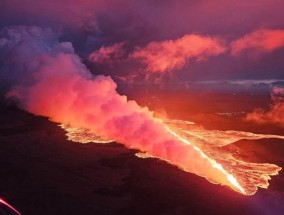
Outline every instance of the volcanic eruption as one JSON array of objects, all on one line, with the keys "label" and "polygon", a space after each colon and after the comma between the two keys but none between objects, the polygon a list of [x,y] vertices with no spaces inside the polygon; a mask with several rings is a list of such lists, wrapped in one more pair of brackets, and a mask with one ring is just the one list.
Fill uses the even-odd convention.
[{"label": "volcanic eruption", "polygon": [[245,192],[234,176],[229,173],[218,163],[210,158],[197,147],[182,138],[170,129],[160,120],[154,117],[152,112],[145,108],[140,107],[135,101],[128,101],[126,96],[119,95],[116,91],[116,85],[110,77],[102,76],[93,76],[75,53],[71,43],[57,41],[55,36],[50,29],[43,29],[36,27],[21,27],[6,28],[2,32],[1,45],[2,57],[5,63],[4,77],[7,73],[15,75],[11,81],[11,87],[6,95],[6,99],[13,99],[22,108],[36,115],[46,116],[52,121],[78,127],[85,128],[99,135],[114,139],[130,149],[136,149],[167,161],[184,169],[207,178],[215,182],[230,186],[233,189],[244,194]]}]

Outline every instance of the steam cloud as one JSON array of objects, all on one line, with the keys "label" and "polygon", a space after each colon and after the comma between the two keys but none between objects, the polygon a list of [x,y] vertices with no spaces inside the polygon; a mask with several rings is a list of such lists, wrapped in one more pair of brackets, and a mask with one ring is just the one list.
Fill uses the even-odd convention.
[{"label": "steam cloud", "polygon": [[271,105],[270,110],[266,112],[260,109],[258,109],[251,113],[247,114],[246,119],[247,121],[251,121],[260,124],[275,124],[279,126],[284,127],[284,88],[276,87],[275,87],[272,92],[271,97],[272,97],[273,105]]},{"label": "steam cloud", "polygon": [[36,115],[46,116],[52,121],[78,127],[86,128],[98,135],[114,139],[132,149],[137,149],[168,161],[179,166],[184,169],[223,184],[231,185],[224,173],[212,165],[193,145],[182,142],[160,121],[154,118],[152,113],[146,108],[142,108],[134,101],[128,101],[126,96],[119,95],[116,91],[116,85],[110,77],[102,76],[93,76],[75,53],[71,43],[67,42],[59,42],[56,35],[49,29],[44,29],[37,27],[22,27],[5,28],[1,33],[0,53],[2,60],[6,62],[2,71],[2,77],[8,76],[13,77],[12,84],[5,97],[17,101],[20,107]]}]

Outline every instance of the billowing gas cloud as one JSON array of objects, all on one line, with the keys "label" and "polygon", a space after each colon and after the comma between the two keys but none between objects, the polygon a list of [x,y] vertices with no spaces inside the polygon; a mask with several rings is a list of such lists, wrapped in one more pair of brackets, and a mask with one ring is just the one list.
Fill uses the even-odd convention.
[{"label": "billowing gas cloud", "polygon": [[259,109],[258,109],[251,113],[247,114],[246,119],[247,121],[251,121],[260,124],[274,124],[279,126],[284,127],[284,88],[279,87],[275,87],[273,90],[271,95],[273,103],[269,111],[265,112],[263,110]]},{"label": "billowing gas cloud", "polygon": [[[153,117],[153,113],[146,108],[142,108],[134,101],[128,101],[126,96],[119,95],[116,90],[116,85],[110,77],[102,76],[92,76],[81,60],[75,53],[71,43],[67,42],[59,42],[49,29],[43,29],[36,27],[21,27],[9,28],[1,32],[1,40],[0,53],[7,63],[3,72],[9,74],[13,71],[13,84],[6,95],[7,99],[14,99],[20,107],[34,114],[48,117],[52,121],[78,127],[86,128],[98,135],[114,139],[132,149],[137,149],[168,161],[186,170],[206,177],[213,181],[228,185],[237,190],[232,184],[232,176],[227,174],[220,165],[211,160],[196,147],[187,142],[182,141],[161,122]],[[45,32],[49,32],[47,37]]]},{"label": "billowing gas cloud", "polygon": [[162,73],[182,68],[190,59],[200,60],[210,56],[218,55],[224,52],[225,48],[219,40],[215,38],[193,34],[189,34],[175,40],[170,40],[159,42],[150,42],[147,46],[143,48],[139,48],[132,54],[132,58],[140,59],[146,66],[146,71],[154,73]]},{"label": "billowing gas cloud", "polygon": [[248,34],[243,37],[232,42],[231,47],[232,56],[233,55],[238,55],[244,52],[248,51],[264,53],[272,52],[273,51],[284,47],[284,30],[278,30],[262,29]]}]

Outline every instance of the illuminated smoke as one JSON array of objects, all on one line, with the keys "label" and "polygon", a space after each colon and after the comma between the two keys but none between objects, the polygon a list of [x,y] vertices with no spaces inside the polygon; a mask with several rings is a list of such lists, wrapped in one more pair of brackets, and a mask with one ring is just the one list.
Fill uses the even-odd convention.
[{"label": "illuminated smoke", "polygon": [[20,107],[36,115],[46,116],[52,121],[69,125],[80,128],[86,128],[100,136],[104,136],[124,144],[127,148],[136,149],[167,161],[185,170],[205,177],[212,181],[226,185],[239,192],[244,193],[243,189],[234,177],[223,168],[221,164],[210,158],[198,148],[172,131],[161,121],[153,117],[153,113],[146,108],[142,108],[134,101],[128,101],[126,96],[119,95],[116,91],[116,85],[109,76],[92,76],[75,53],[71,43],[56,41],[54,35],[47,37],[43,36],[47,30],[34,27],[16,27],[2,31],[1,46],[1,51],[6,63],[4,73],[13,71],[15,76],[22,77],[13,79],[15,83],[6,96],[18,102]]},{"label": "illuminated smoke", "polygon": [[273,103],[268,111],[265,111],[261,109],[257,109],[251,113],[247,114],[245,119],[248,121],[254,122],[260,124],[272,124],[284,127],[284,88],[276,87],[272,90],[271,96]]}]

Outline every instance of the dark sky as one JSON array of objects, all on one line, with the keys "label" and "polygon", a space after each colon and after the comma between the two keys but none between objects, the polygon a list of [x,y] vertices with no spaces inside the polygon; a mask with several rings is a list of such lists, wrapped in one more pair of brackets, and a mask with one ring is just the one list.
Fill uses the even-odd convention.
[{"label": "dark sky", "polygon": [[[220,0],[122,0],[24,0],[0,0],[0,28],[7,27],[14,25],[33,25],[41,27],[50,27],[61,35],[60,40],[72,42],[77,52],[96,74],[106,74],[127,79],[145,79],[157,78],[161,79],[165,76],[174,80],[186,80],[190,81],[199,80],[248,79],[284,79],[284,0],[240,0],[236,1]],[[185,36],[194,34],[211,40],[215,43],[207,46],[206,39],[198,42],[199,46],[195,47],[196,41],[190,39],[180,39]],[[104,61],[96,61],[89,62],[89,55],[94,52],[98,55],[103,55]],[[98,50],[103,46],[110,47],[118,43],[124,43],[119,49]],[[224,47],[223,51],[211,51],[215,46],[218,40],[218,46]],[[144,51],[139,57],[132,57],[137,50]],[[232,45],[239,40],[239,44]],[[151,42],[157,42],[151,46]],[[165,63],[162,68],[160,66]]]}]

